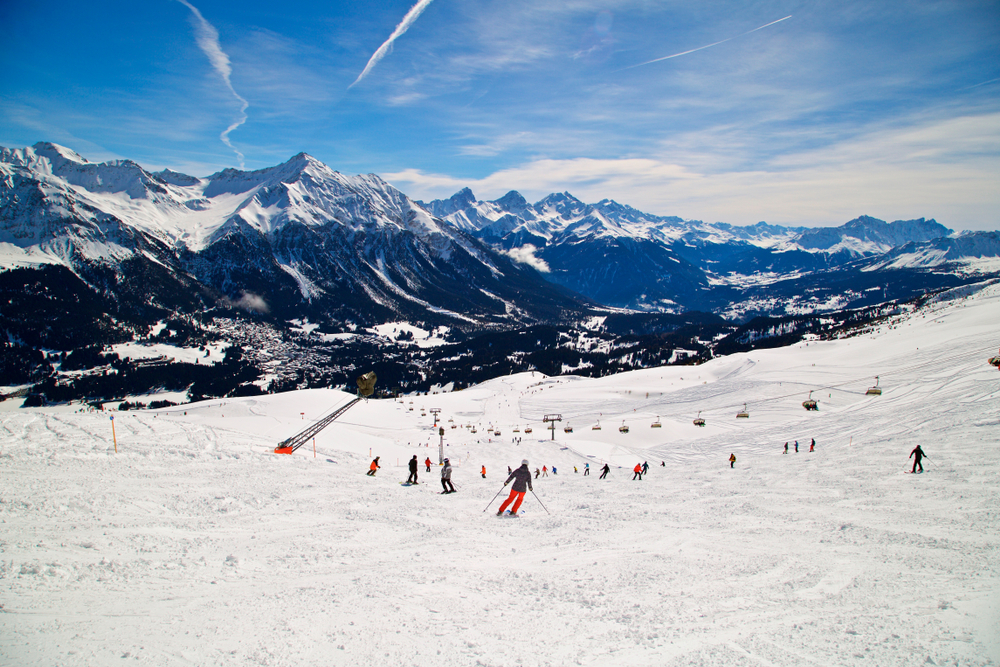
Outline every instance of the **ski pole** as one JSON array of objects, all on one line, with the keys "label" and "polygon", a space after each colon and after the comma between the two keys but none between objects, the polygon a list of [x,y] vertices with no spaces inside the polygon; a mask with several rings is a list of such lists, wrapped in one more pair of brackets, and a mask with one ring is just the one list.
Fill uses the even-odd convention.
[{"label": "ski pole", "polygon": [[498,492],[483,511],[484,512],[487,510],[492,503],[503,491],[506,487],[508,485],[504,484],[504,486]]},{"label": "ski pole", "polygon": [[546,512],[547,514],[551,514],[548,511],[534,492],[532,488],[531,491],[533,495]]}]

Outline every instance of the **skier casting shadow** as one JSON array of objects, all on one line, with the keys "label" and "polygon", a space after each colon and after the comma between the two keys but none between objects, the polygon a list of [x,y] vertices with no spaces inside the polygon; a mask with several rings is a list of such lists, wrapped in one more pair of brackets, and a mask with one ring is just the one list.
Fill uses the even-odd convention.
[{"label": "skier casting shadow", "polygon": [[526,458],[518,469],[513,470],[504,484],[506,487],[513,479],[513,483],[510,494],[500,507],[497,513],[498,516],[502,515],[506,508],[513,503],[509,516],[516,516],[525,494],[526,490],[532,490],[531,479],[531,473],[528,467],[528,461]]},{"label": "skier casting shadow", "polygon": [[926,456],[923,451],[918,444],[911,453],[909,458],[914,458],[914,463],[911,472],[914,473],[918,472],[918,467],[921,474],[923,472],[922,463],[921,464],[922,459]]}]

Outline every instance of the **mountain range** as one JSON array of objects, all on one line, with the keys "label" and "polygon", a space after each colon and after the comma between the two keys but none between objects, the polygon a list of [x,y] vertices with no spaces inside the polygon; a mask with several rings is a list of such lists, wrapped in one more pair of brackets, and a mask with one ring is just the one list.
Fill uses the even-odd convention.
[{"label": "mountain range", "polygon": [[[234,343],[252,325],[270,327],[273,332],[231,347],[230,363],[253,356],[258,372],[276,352],[259,343],[305,330],[315,337],[295,344],[315,346],[318,336],[351,336],[394,321],[447,332],[446,340],[456,344],[475,336],[555,326],[620,335],[660,335],[684,329],[689,333],[671,344],[697,350],[728,320],[735,327],[756,317],[786,317],[867,307],[981,279],[1000,271],[1000,235],[996,232],[955,233],[933,220],[881,221],[864,215],[835,228],[784,227],[762,223],[746,227],[648,214],[610,200],[587,205],[566,192],[552,194],[533,204],[514,191],[494,201],[480,201],[466,188],[446,200],[414,201],[375,174],[346,176],[301,152],[278,166],[252,171],[226,169],[206,177],[146,169],[130,159],[93,163],[64,146],[43,142],[24,149],[0,148],[0,317],[5,335],[0,344],[0,373],[10,384],[92,360],[95,365],[107,345],[174,335],[196,344],[226,336]],[[652,363],[677,357],[649,339],[640,354],[607,363]],[[583,342],[584,334],[536,335],[537,347],[566,345],[561,335]],[[512,348],[486,365],[504,363],[524,351]],[[368,358],[377,359],[385,350],[369,340]],[[490,338],[486,347],[507,348],[509,338]],[[465,373],[486,367],[469,360]],[[309,383],[308,373],[300,367],[296,377]],[[558,364],[589,364],[577,357]],[[351,364],[337,362],[345,374]]]},{"label": "mountain range", "polygon": [[[690,310],[713,311],[744,319],[752,315],[800,310],[809,306],[802,302],[802,278],[813,276],[810,299],[827,283],[836,286],[823,296],[840,295],[840,307],[867,302],[866,291],[881,281],[866,279],[864,274],[884,270],[923,269],[912,273],[916,290],[931,287],[936,279],[927,275],[997,269],[996,262],[977,266],[976,260],[1000,255],[1000,239],[995,231],[957,234],[932,219],[900,220],[889,223],[864,215],[837,227],[785,227],[763,223],[745,227],[647,214],[609,199],[587,205],[566,192],[549,196],[531,205],[515,190],[494,201],[478,201],[467,187],[450,198],[420,204],[436,216],[491,244],[494,248],[534,264],[549,280],[609,306],[645,311],[676,312]],[[858,288],[842,290],[848,275]],[[761,307],[761,297],[766,293],[772,297]]]}]

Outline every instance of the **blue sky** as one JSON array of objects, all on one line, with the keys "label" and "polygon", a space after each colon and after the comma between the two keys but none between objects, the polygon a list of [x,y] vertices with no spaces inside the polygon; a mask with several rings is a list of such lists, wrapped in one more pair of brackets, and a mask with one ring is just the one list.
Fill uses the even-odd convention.
[{"label": "blue sky", "polygon": [[146,166],[206,175],[225,167],[265,168],[304,151],[344,173],[378,173],[415,199],[445,198],[466,185],[485,200],[519,189],[530,201],[564,189],[590,203],[609,197],[651,213],[741,224],[835,225],[864,213],[889,220],[931,216],[953,229],[999,229],[1000,219],[1000,4],[993,1],[819,2],[767,1],[425,0],[291,3],[172,0],[81,2],[0,2],[0,146],[21,147],[43,140],[67,145],[93,161],[127,157]]}]

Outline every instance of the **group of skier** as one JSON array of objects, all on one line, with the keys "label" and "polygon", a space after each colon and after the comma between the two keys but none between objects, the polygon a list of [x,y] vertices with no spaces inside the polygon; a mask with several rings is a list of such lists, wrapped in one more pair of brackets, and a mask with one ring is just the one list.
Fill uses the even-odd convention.
[{"label": "group of skier", "polygon": [[[526,491],[532,491],[532,474],[528,466],[528,459],[523,459],[520,467],[512,470],[508,465],[509,476],[504,483],[504,488],[513,481],[510,494],[500,507],[497,515],[503,515],[505,510],[510,507],[510,516],[517,516]],[[451,480],[453,469],[448,458],[444,458],[441,473],[442,493],[447,494],[457,492]],[[922,459],[928,458],[918,444],[911,452],[910,457],[914,459],[911,473],[923,472]],[[404,485],[418,484],[418,470],[419,464],[417,455],[413,455],[408,463],[409,475]],[[647,473],[649,468],[648,462],[635,464],[633,479],[641,481],[642,475]],[[380,457],[376,456],[370,463],[367,475],[374,476],[381,467],[379,461]],[[542,466],[541,470],[535,468],[534,479],[540,476],[548,476],[548,466]],[[605,479],[610,471],[610,467],[606,462],[601,469],[600,479]],[[735,452],[729,456],[730,467],[734,468],[736,460]],[[423,462],[428,473],[431,469],[431,462],[429,457]],[[589,462],[584,464],[584,476],[589,476],[590,470]],[[482,464],[480,472],[482,478],[486,479],[486,467]],[[815,451],[815,439],[811,439],[809,452]],[[787,454],[789,445],[785,442],[783,454]],[[798,453],[798,441],[794,441],[794,448]],[[552,466],[552,473],[556,475],[556,467]],[[574,473],[579,470],[574,465]],[[665,467],[665,462],[661,462],[661,466]]]}]

